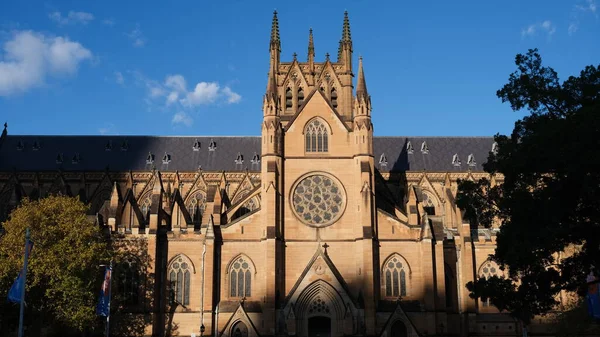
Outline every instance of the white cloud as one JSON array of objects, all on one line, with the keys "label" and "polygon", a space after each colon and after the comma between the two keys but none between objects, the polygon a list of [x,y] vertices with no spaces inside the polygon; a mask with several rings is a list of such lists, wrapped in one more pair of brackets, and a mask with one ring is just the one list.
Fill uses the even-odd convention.
[{"label": "white cloud", "polygon": [[186,106],[194,106],[213,103],[215,102],[219,94],[219,85],[215,82],[198,82],[193,91],[187,93],[186,97],[182,100],[182,104]]},{"label": "white cloud", "polygon": [[74,42],[65,37],[48,37],[32,31],[18,31],[3,45],[4,53],[0,55],[0,96],[8,96],[20,92],[24,92],[34,87],[43,85],[46,78],[51,76],[72,75],[76,73],[81,62],[92,58],[92,53],[78,42]]},{"label": "white cloud", "polygon": [[172,92],[167,96],[166,105],[168,106],[175,103],[179,100],[179,94],[176,92]]},{"label": "white cloud", "polygon": [[555,32],[556,31],[556,27],[554,26],[550,20],[546,20],[540,23],[532,24],[523,29],[522,28],[521,34],[523,38],[527,37],[531,37],[535,35],[539,31],[541,31],[547,33],[548,37],[552,36]]},{"label": "white cloud", "polygon": [[116,22],[115,23],[114,19],[105,19],[102,21],[102,25],[103,24],[107,26],[111,26],[110,27],[114,26]]},{"label": "white cloud", "polygon": [[180,111],[173,116],[172,120],[172,124],[182,124],[189,127],[193,124],[193,119],[186,113],[182,111]]},{"label": "white cloud", "polygon": [[184,77],[181,75],[177,74],[175,75],[171,75],[166,77],[165,84],[166,86],[178,92],[185,92],[186,90],[186,81]]},{"label": "white cloud", "polygon": [[133,42],[133,46],[137,47],[141,47],[145,45],[146,41],[146,40],[141,31],[139,24],[137,24],[135,29],[133,30],[129,33],[127,35]]},{"label": "white cloud", "polygon": [[583,12],[587,12],[596,13],[597,7],[597,6],[594,0],[586,0],[585,4],[583,5],[575,5],[575,8]]},{"label": "white cloud", "polygon": [[85,25],[94,20],[94,16],[90,13],[84,12],[69,11],[67,16],[62,16],[61,12],[56,11],[49,14],[49,18],[54,21],[60,25],[64,25],[81,23]]},{"label": "white cloud", "polygon": [[576,4],[573,9],[571,15],[571,21],[569,25],[568,30],[569,35],[573,35],[578,29],[580,24],[580,18],[588,13],[592,14],[597,18],[598,16],[597,11],[598,7],[595,0],[587,0],[581,3],[584,4]]},{"label": "white cloud", "polygon": [[117,134],[116,128],[114,124],[110,123],[106,123],[104,127],[99,128],[98,131],[101,135],[105,135],[112,134],[114,135]]},{"label": "white cloud", "polygon": [[153,100],[164,100],[165,106],[170,106],[174,104],[178,104],[182,107],[187,108],[198,107],[196,106],[220,103],[233,104],[238,103],[241,99],[241,95],[235,92],[228,86],[222,87],[216,82],[199,82],[194,86],[192,90],[188,90],[186,78],[181,74],[167,75],[163,83],[145,78],[141,74],[137,74],[138,83],[147,87],[149,98]]},{"label": "white cloud", "polygon": [[122,73],[117,71],[116,73],[115,71],[115,79],[117,83],[122,85],[123,83],[124,85],[124,77]]},{"label": "white cloud", "polygon": [[578,29],[578,24],[574,22],[569,24],[568,31],[569,35],[573,35]]},{"label": "white cloud", "polygon": [[241,95],[238,94],[232,91],[229,87],[226,87],[222,89],[223,94],[227,97],[227,102],[231,104],[236,103],[238,103],[241,99]]}]

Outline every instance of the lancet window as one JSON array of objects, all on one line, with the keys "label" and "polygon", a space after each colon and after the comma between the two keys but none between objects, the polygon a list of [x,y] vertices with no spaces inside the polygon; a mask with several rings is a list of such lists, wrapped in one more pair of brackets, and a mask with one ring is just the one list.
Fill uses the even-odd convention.
[{"label": "lancet window", "polygon": [[286,102],[285,107],[286,105],[286,110],[291,110],[293,106],[293,96],[292,89],[287,87],[285,97],[286,98]]},{"label": "lancet window", "polygon": [[299,107],[303,104],[304,100],[304,93],[302,88],[299,88],[298,91],[297,95],[298,103],[298,107]]},{"label": "lancet window", "polygon": [[193,194],[188,200],[186,207],[194,224],[200,224],[202,219],[203,214],[205,209],[205,196],[202,191],[198,191]]},{"label": "lancet window", "polygon": [[331,91],[331,96],[330,94],[332,106],[337,109],[338,105],[338,96],[337,92],[335,88],[332,88]]},{"label": "lancet window", "polygon": [[148,196],[143,202],[141,208],[142,214],[144,218],[144,219],[148,219],[151,207],[151,200]]}]

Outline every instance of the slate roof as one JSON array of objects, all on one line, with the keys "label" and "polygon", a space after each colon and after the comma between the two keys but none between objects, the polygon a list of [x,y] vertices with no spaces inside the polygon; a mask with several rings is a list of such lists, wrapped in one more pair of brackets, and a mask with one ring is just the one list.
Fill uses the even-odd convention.
[{"label": "slate roof", "polygon": [[[0,171],[55,171],[59,169],[65,171],[102,171],[108,169],[112,171],[137,171],[155,168],[162,171],[195,171],[200,167],[206,171],[260,171],[260,163],[251,163],[254,155],[260,155],[261,147],[259,136],[243,137],[231,136],[200,137],[166,136],[162,137],[150,136],[52,136],[8,135],[0,148]],[[482,165],[486,160],[494,142],[492,137],[374,137],[374,147],[375,163],[380,172],[423,171],[441,172],[482,171]],[[424,155],[420,149],[424,140],[427,144],[430,153]],[[469,154],[474,155],[475,165],[470,167],[467,162]],[[462,164],[455,166],[452,162],[455,153]],[[151,164],[147,163],[148,153],[153,154],[155,161]],[[162,163],[165,153],[170,156],[170,163]],[[243,163],[235,163],[239,153],[243,156]],[[213,151],[208,151],[212,140],[217,148]],[[196,140],[201,144],[197,152],[193,147]],[[412,154],[406,149],[409,140],[413,149]],[[72,159],[79,154],[79,161],[75,164]],[[33,149],[35,141],[39,146],[38,150]],[[127,141],[127,150],[120,148]],[[62,163],[57,162],[60,153],[62,156]],[[111,151],[105,150],[110,141]]]}]

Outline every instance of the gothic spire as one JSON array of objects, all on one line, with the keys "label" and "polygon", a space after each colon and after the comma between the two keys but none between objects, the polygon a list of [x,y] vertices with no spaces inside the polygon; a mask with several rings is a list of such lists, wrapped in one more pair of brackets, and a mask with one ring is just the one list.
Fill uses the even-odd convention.
[{"label": "gothic spire", "polygon": [[278,51],[282,50],[281,49],[280,40],[279,29],[277,13],[276,9],[273,13],[272,26],[271,30],[270,45],[270,50],[276,49]]},{"label": "gothic spire", "polygon": [[313,31],[311,27],[309,30],[309,35],[308,54],[308,61],[314,60],[315,53],[313,35]]},{"label": "gothic spire", "polygon": [[281,51],[280,44],[279,26],[278,23],[277,13],[276,9],[273,14],[271,33],[270,42],[270,53],[271,55],[270,64],[267,87],[266,92],[273,97],[276,97],[277,87],[276,76],[279,63],[280,51]]},{"label": "gothic spire", "polygon": [[343,31],[342,38],[341,42],[351,43],[350,24],[349,25],[348,11],[345,11],[344,14]]},{"label": "gothic spire", "polygon": [[359,59],[358,76],[357,81],[356,96],[358,97],[362,97],[367,98],[368,96],[367,88],[366,83],[363,67],[363,62],[362,55]]},{"label": "gothic spire", "polygon": [[[349,19],[347,10],[344,13],[342,36],[339,42],[338,55],[338,63],[345,57],[349,67],[351,64],[350,60],[352,51],[352,44]],[[347,51],[346,55],[344,55],[344,51]]]}]

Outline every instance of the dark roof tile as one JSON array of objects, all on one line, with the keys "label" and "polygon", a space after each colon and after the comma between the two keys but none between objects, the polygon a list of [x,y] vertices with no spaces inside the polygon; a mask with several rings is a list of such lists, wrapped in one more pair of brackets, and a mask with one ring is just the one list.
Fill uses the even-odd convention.
[{"label": "dark roof tile", "polygon": [[[0,150],[0,171],[53,171],[59,169],[66,171],[103,171],[108,167],[110,171],[147,170],[154,168],[163,171],[194,171],[200,167],[206,171],[238,171],[242,170],[259,171],[261,166],[251,160],[244,160],[242,165],[236,163],[236,158],[257,158],[255,154],[260,155],[261,149],[260,137],[174,137],[136,136],[52,136],[8,135]],[[439,172],[482,171],[482,164],[486,161],[494,141],[492,137],[374,137],[373,145],[377,168],[382,172],[395,171],[434,171]],[[77,154],[79,161],[67,160],[57,163],[56,159],[59,152],[66,158],[74,158]],[[429,153],[424,155],[420,150],[423,140],[427,142]],[[461,166],[454,166],[451,161],[455,153],[461,160]],[[469,166],[466,161],[471,153],[476,160],[476,166]],[[377,163],[384,153],[387,160],[387,166]],[[406,144],[410,141],[414,149],[413,153],[408,153]],[[153,163],[147,164],[147,158],[150,152],[154,158]],[[165,153],[170,157],[170,161],[162,161]],[[201,145],[194,151],[196,141]],[[110,151],[106,149],[108,143],[112,144]],[[210,150],[210,142],[217,147]],[[40,149],[34,150],[34,144],[38,145]]]}]

